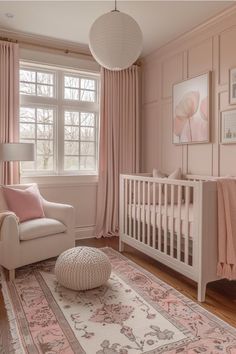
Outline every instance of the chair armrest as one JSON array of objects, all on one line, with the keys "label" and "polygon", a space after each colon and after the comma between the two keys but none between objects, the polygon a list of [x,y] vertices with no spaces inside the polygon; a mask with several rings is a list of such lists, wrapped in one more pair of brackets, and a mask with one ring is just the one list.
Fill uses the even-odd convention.
[{"label": "chair armrest", "polygon": [[18,258],[20,254],[20,248],[19,227],[18,222],[14,216],[15,215],[7,215],[9,216],[5,216],[1,226],[0,233],[0,264],[4,266],[5,268],[10,269],[15,269],[15,265],[17,264]]},{"label": "chair armrest", "polygon": [[13,249],[15,245],[19,245],[20,241],[19,236],[19,227],[18,222],[15,217],[14,215],[8,215],[7,217],[6,215],[2,223],[0,231],[0,244],[8,245],[6,246],[9,247],[13,247]]},{"label": "chair armrest", "polygon": [[50,218],[55,219],[63,223],[68,228],[74,228],[75,224],[75,218],[74,207],[70,205],[51,202],[50,202],[42,198],[43,209],[46,217]]}]

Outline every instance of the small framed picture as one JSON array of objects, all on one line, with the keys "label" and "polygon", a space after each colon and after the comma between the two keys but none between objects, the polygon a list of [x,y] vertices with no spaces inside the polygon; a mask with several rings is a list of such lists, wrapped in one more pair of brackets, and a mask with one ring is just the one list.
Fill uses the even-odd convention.
[{"label": "small framed picture", "polygon": [[236,104],[236,68],[233,68],[229,70],[229,104]]},{"label": "small framed picture", "polygon": [[224,144],[229,144],[236,143],[236,109],[234,110],[230,110],[221,112],[221,143]]}]

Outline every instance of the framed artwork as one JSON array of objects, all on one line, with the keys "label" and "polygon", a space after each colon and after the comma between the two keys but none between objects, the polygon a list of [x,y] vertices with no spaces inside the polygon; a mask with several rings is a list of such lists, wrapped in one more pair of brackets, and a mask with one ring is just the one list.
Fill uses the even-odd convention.
[{"label": "framed artwork", "polygon": [[234,110],[230,110],[221,112],[221,143],[224,144],[229,144],[236,143],[236,109]]},{"label": "framed artwork", "polygon": [[236,104],[236,68],[233,68],[229,70],[229,104]]},{"label": "framed artwork", "polygon": [[173,111],[172,124],[172,142],[175,144],[188,144],[205,143],[209,142],[209,130],[210,108],[210,92],[209,88],[210,82],[210,72],[205,74],[189,79],[173,85],[173,100],[172,107]]}]

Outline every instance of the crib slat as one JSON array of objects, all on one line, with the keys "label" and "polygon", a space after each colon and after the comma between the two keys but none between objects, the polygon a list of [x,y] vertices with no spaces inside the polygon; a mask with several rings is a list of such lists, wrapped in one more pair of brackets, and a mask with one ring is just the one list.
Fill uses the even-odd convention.
[{"label": "crib slat", "polygon": [[129,236],[133,237],[132,232],[132,181],[133,180],[129,179],[129,228],[128,232]]},{"label": "crib slat", "polygon": [[147,243],[150,247],[150,182],[148,182],[148,200],[147,215]]},{"label": "crib slat", "polygon": [[173,243],[174,235],[174,190],[175,186],[173,185],[171,185],[171,203],[170,220],[170,256],[173,257],[174,247],[174,241]]},{"label": "crib slat", "polygon": [[145,228],[146,222],[145,207],[145,196],[146,198],[145,191],[145,183],[143,180],[143,188],[142,193],[143,195],[142,204],[143,202],[142,207],[142,212],[143,216],[142,221],[142,239],[141,241],[145,243]]},{"label": "crib slat", "polygon": [[168,224],[167,206],[167,190],[168,186],[166,183],[164,186],[164,223],[165,221],[164,226],[164,253],[167,254],[167,235],[168,227],[167,222]]},{"label": "crib slat", "polygon": [[184,223],[185,223],[184,227],[185,243],[184,260],[187,265],[189,262],[189,208],[190,192],[190,188],[191,187],[187,186],[185,188],[185,214]]},{"label": "crib slat", "polygon": [[181,208],[182,190],[182,186],[179,185],[178,188],[178,201],[177,218],[177,252],[177,258],[180,262],[181,258]]},{"label": "crib slat", "polygon": [[128,217],[127,212],[128,196],[127,197],[128,182],[126,178],[125,177],[124,183],[125,193],[124,200],[125,198],[124,213],[124,227],[125,235],[127,235],[127,229]]},{"label": "crib slat", "polygon": [[140,241],[140,236],[141,220],[140,222],[141,215],[141,211],[140,202],[141,196],[140,185],[140,181],[138,181],[138,211],[137,218],[138,216],[137,223],[138,232],[137,238],[138,236],[138,241]]},{"label": "crib slat", "polygon": [[133,214],[132,225],[133,223],[132,232],[133,238],[137,239],[136,238],[136,226],[137,210],[136,193],[137,181],[133,180],[133,206],[134,204],[133,208],[134,210],[133,209]]},{"label": "crib slat", "polygon": [[161,251],[161,247],[162,229],[162,214],[161,216],[162,210],[162,185],[160,182],[158,185],[158,200],[159,198],[158,205],[158,250]]},{"label": "crib slat", "polygon": [[153,187],[153,193],[152,198],[153,196],[152,201],[153,205],[152,212],[152,223],[153,227],[152,238],[152,247],[155,247],[156,245],[156,184],[154,181],[152,185]]}]

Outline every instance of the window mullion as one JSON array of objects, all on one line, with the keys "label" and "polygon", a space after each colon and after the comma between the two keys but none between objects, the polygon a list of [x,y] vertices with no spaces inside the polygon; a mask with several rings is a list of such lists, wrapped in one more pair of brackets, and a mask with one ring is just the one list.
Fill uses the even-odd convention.
[{"label": "window mullion", "polygon": [[35,159],[34,163],[35,167],[35,170],[37,170],[37,122],[38,124],[37,119],[37,109],[35,106]]},{"label": "window mullion", "polygon": [[57,133],[58,131],[57,138],[57,154],[58,168],[58,172],[59,174],[63,174],[64,166],[64,119],[63,98],[63,74],[60,70],[58,73],[58,86],[57,84],[58,92],[57,91],[58,99],[58,108]]}]

